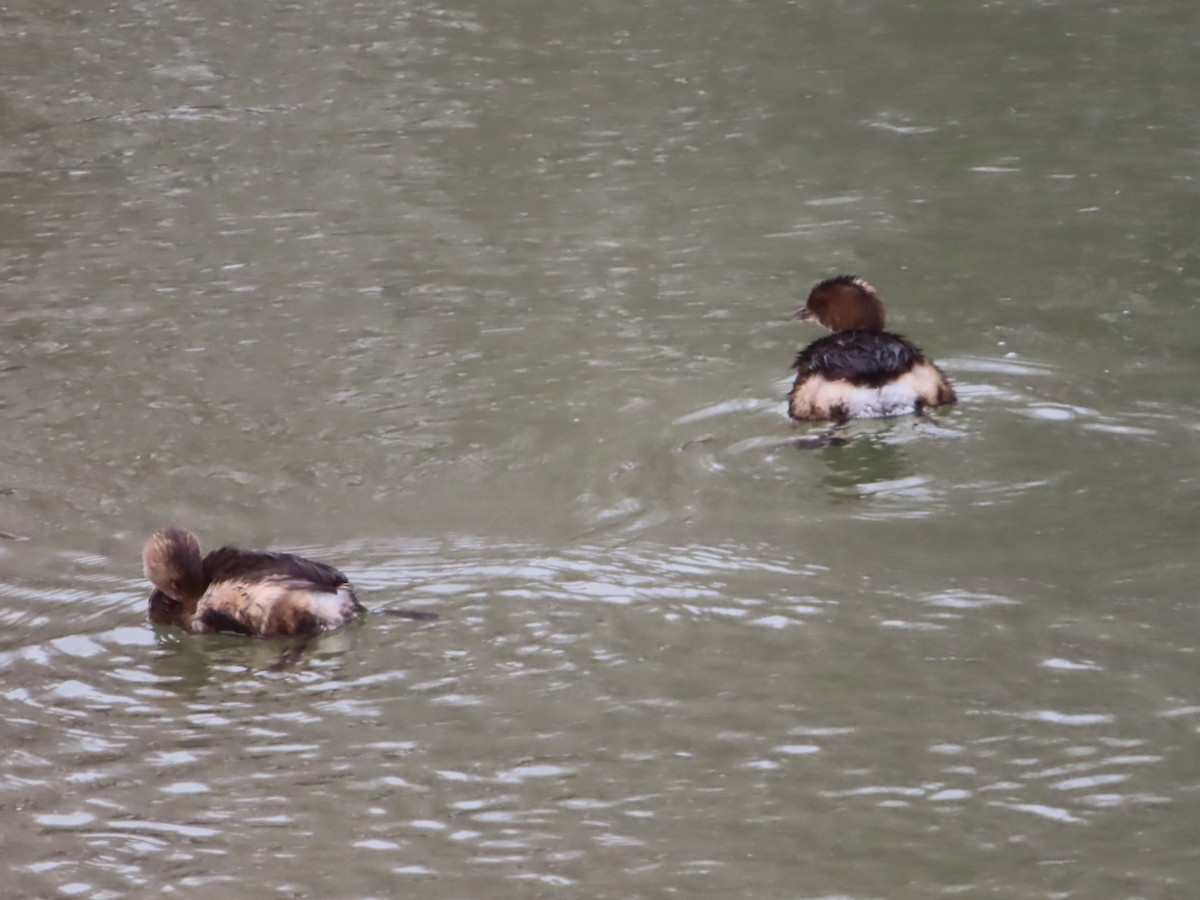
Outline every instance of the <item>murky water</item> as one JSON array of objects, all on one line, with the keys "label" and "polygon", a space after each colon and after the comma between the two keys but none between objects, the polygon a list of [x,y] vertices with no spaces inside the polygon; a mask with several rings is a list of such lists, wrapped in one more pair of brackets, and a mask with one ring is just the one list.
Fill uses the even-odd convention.
[{"label": "murky water", "polygon": [[[1198,163],[1196,12],[1190,4],[599,3],[323,4],[126,4],[94,9],[26,1],[0,10],[0,539],[0,827],[6,896],[603,897],[1190,897],[1200,879],[1200,690],[1194,582],[1200,502]],[[299,551],[344,567],[375,610],[418,605],[442,616],[421,624],[380,615],[317,642],[297,667],[271,671],[278,644],[151,629],[138,562],[142,539],[165,521],[194,528],[204,540]],[[787,320],[814,280],[858,270],[881,288],[896,328],[923,345],[956,381],[962,403],[931,418],[855,424],[844,445],[805,450],[784,411],[789,360],[817,331]]]}]

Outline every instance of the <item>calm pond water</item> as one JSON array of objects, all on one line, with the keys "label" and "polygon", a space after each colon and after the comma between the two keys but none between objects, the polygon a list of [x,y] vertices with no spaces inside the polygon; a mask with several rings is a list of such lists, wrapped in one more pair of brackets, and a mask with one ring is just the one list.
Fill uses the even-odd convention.
[{"label": "calm pond water", "polygon": [[[318,897],[1184,898],[1200,884],[1200,631],[1194,593],[1200,502],[1200,257],[1197,7],[1192,3],[738,3],[358,2],[69,4],[23,0],[0,9],[0,623],[0,828],[6,897]],[[203,541],[299,551],[344,567],[375,610],[418,606],[441,615],[428,624],[381,616],[319,640],[295,668],[271,671],[279,644],[151,629],[138,554],[145,536],[167,521],[195,529]],[[784,412],[789,361],[818,331],[788,319],[814,281],[844,270],[868,276],[888,300],[892,326],[922,344],[955,380],[962,402],[929,418],[857,423],[841,445],[808,450]]]}]

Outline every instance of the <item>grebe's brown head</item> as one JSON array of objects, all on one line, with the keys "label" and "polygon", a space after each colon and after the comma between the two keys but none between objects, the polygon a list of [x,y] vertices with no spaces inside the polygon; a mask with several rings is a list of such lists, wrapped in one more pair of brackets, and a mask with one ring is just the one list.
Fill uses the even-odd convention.
[{"label": "grebe's brown head", "polygon": [[803,320],[814,320],[835,332],[851,330],[883,331],[885,321],[883,304],[873,286],[864,279],[853,275],[841,275],[821,282],[812,289],[803,308],[794,317]]},{"label": "grebe's brown head", "polygon": [[204,593],[205,587],[200,545],[196,536],[185,530],[173,527],[165,527],[155,532],[144,544],[142,556],[145,577],[160,591],[175,600],[185,602],[194,602]]}]

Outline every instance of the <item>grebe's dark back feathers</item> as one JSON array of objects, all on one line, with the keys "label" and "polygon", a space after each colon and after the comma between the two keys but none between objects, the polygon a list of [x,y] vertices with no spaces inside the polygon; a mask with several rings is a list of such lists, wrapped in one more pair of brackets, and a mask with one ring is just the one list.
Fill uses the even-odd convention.
[{"label": "grebe's dark back feathers", "polygon": [[204,559],[203,566],[205,575],[210,584],[238,580],[252,580],[272,577],[305,582],[315,589],[335,594],[348,580],[344,574],[332,566],[290,554],[264,551],[246,551],[229,545],[210,552]]},{"label": "grebe's dark back feathers", "polygon": [[830,380],[845,380],[857,384],[877,386],[908,372],[925,358],[919,349],[900,336],[886,332],[854,330],[837,332],[814,341],[797,356],[793,366],[801,376],[814,373],[819,374]]}]

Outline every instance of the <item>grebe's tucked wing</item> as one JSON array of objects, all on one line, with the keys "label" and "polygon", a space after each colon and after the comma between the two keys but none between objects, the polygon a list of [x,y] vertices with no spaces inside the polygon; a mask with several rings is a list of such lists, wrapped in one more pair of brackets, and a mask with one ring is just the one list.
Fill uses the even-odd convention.
[{"label": "grebe's tucked wing", "polygon": [[246,551],[231,547],[223,547],[208,554],[203,563],[205,575],[210,584],[232,581],[247,582],[269,579],[284,579],[297,585],[303,584],[315,590],[336,593],[348,582],[346,576],[333,566],[299,557],[291,554],[256,551]]},{"label": "grebe's tucked wing", "polygon": [[793,365],[800,375],[818,374],[831,381],[845,380],[856,384],[877,385],[907,373],[925,359],[920,350],[903,338],[891,333],[871,331],[846,331],[829,335],[813,342],[798,355]]}]

